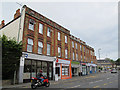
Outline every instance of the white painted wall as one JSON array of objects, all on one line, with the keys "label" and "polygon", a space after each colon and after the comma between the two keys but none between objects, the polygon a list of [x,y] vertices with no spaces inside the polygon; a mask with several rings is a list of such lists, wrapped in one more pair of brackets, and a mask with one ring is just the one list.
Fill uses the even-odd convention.
[{"label": "white painted wall", "polygon": [[[25,9],[23,9],[22,16],[17,19],[6,26],[4,28],[0,29],[0,36],[4,35],[3,34],[7,36],[9,38],[15,38],[17,42],[18,37],[18,33],[20,29],[19,37],[19,41],[22,41],[23,33],[24,23],[25,13]],[[21,27],[19,30],[19,25]],[[20,22],[20,20],[21,21],[21,25]],[[21,17],[21,20],[20,19]]]}]

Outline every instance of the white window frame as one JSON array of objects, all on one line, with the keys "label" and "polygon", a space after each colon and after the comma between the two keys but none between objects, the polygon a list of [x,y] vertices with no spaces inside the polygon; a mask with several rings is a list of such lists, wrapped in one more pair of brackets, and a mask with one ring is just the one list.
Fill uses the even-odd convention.
[{"label": "white window frame", "polygon": [[76,50],[77,48],[77,42],[76,44]]},{"label": "white window frame", "polygon": [[68,58],[68,51],[69,50],[65,49],[65,58]]},{"label": "white window frame", "polygon": [[[38,54],[42,54],[43,48],[43,43],[39,41],[38,42]],[[41,51],[42,52],[39,52],[39,48]]]},{"label": "white window frame", "polygon": [[61,57],[61,49],[62,48],[58,47],[58,57]]},{"label": "white window frame", "polygon": [[78,60],[78,54],[76,52],[76,60]]},{"label": "white window frame", "polygon": [[47,55],[50,55],[51,45],[49,44],[47,44]]},{"label": "white window frame", "polygon": [[39,23],[39,33],[43,34],[43,24]]},{"label": "white window frame", "polygon": [[[27,49],[28,52],[32,52],[33,48],[33,39],[28,38]],[[30,48],[31,48],[31,49],[30,50]]]},{"label": "white window frame", "polygon": [[75,53],[73,51],[73,60],[75,60]]},{"label": "white window frame", "polygon": [[50,37],[51,33],[51,28],[49,26],[47,29],[47,36]]},{"label": "white window frame", "polygon": [[72,40],[72,46],[74,49],[74,42]]},{"label": "white window frame", "polygon": [[31,19],[29,21],[29,29],[34,31],[34,21],[35,20]]},{"label": "white window frame", "polygon": [[58,33],[58,40],[62,40],[60,38],[61,33],[59,31]]},{"label": "white window frame", "polygon": [[65,36],[65,43],[67,43],[67,36]]}]

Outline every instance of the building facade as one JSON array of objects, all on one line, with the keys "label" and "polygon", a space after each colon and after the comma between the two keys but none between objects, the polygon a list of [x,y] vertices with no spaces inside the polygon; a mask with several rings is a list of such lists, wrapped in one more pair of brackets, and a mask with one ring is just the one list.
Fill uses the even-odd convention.
[{"label": "building facade", "polygon": [[103,59],[97,60],[97,66],[102,68],[104,71],[106,69],[107,70],[113,67],[114,67],[112,62],[108,59],[106,58],[107,59]]},{"label": "building facade", "polygon": [[97,61],[96,63],[96,58],[95,54],[94,49],[89,46],[83,41],[76,37],[70,34],[70,31],[61,26],[53,21],[47,18],[35,11],[24,5],[21,10],[21,13],[19,8],[18,10],[17,10],[12,21],[5,25],[3,20],[1,23],[0,35],[6,34],[5,35],[12,38],[15,37],[18,42],[22,41],[23,45],[23,54],[21,58],[20,59],[19,81],[20,83],[24,81],[24,82],[29,81],[32,77],[36,77],[39,70],[43,70],[43,75],[45,75],[51,80],[55,79],[55,75],[57,74],[59,79],[68,79],[73,77],[71,76],[83,75],[81,74],[85,75],[88,73],[92,70],[92,67],[96,67]]}]

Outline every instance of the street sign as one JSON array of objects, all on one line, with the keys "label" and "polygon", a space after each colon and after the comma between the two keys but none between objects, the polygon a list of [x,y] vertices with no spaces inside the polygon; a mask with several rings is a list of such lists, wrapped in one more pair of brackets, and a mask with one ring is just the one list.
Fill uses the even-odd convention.
[{"label": "street sign", "polygon": [[29,57],[28,56],[28,54],[25,54],[25,58]]}]

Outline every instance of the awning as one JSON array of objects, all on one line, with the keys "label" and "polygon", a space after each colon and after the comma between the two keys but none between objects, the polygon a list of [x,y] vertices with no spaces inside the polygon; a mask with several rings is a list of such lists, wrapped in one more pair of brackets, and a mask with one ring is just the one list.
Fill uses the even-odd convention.
[{"label": "awning", "polygon": [[24,58],[28,59],[39,60],[48,61],[52,61],[53,62],[54,61],[56,57],[53,57],[41,55],[35,54],[24,52],[22,52],[23,56],[27,55],[25,56],[28,56]]},{"label": "awning", "polygon": [[80,66],[81,65],[71,64],[71,67],[75,68],[79,68]]},{"label": "awning", "polygon": [[98,65],[95,64],[87,63],[86,66],[94,66],[94,67]]}]

